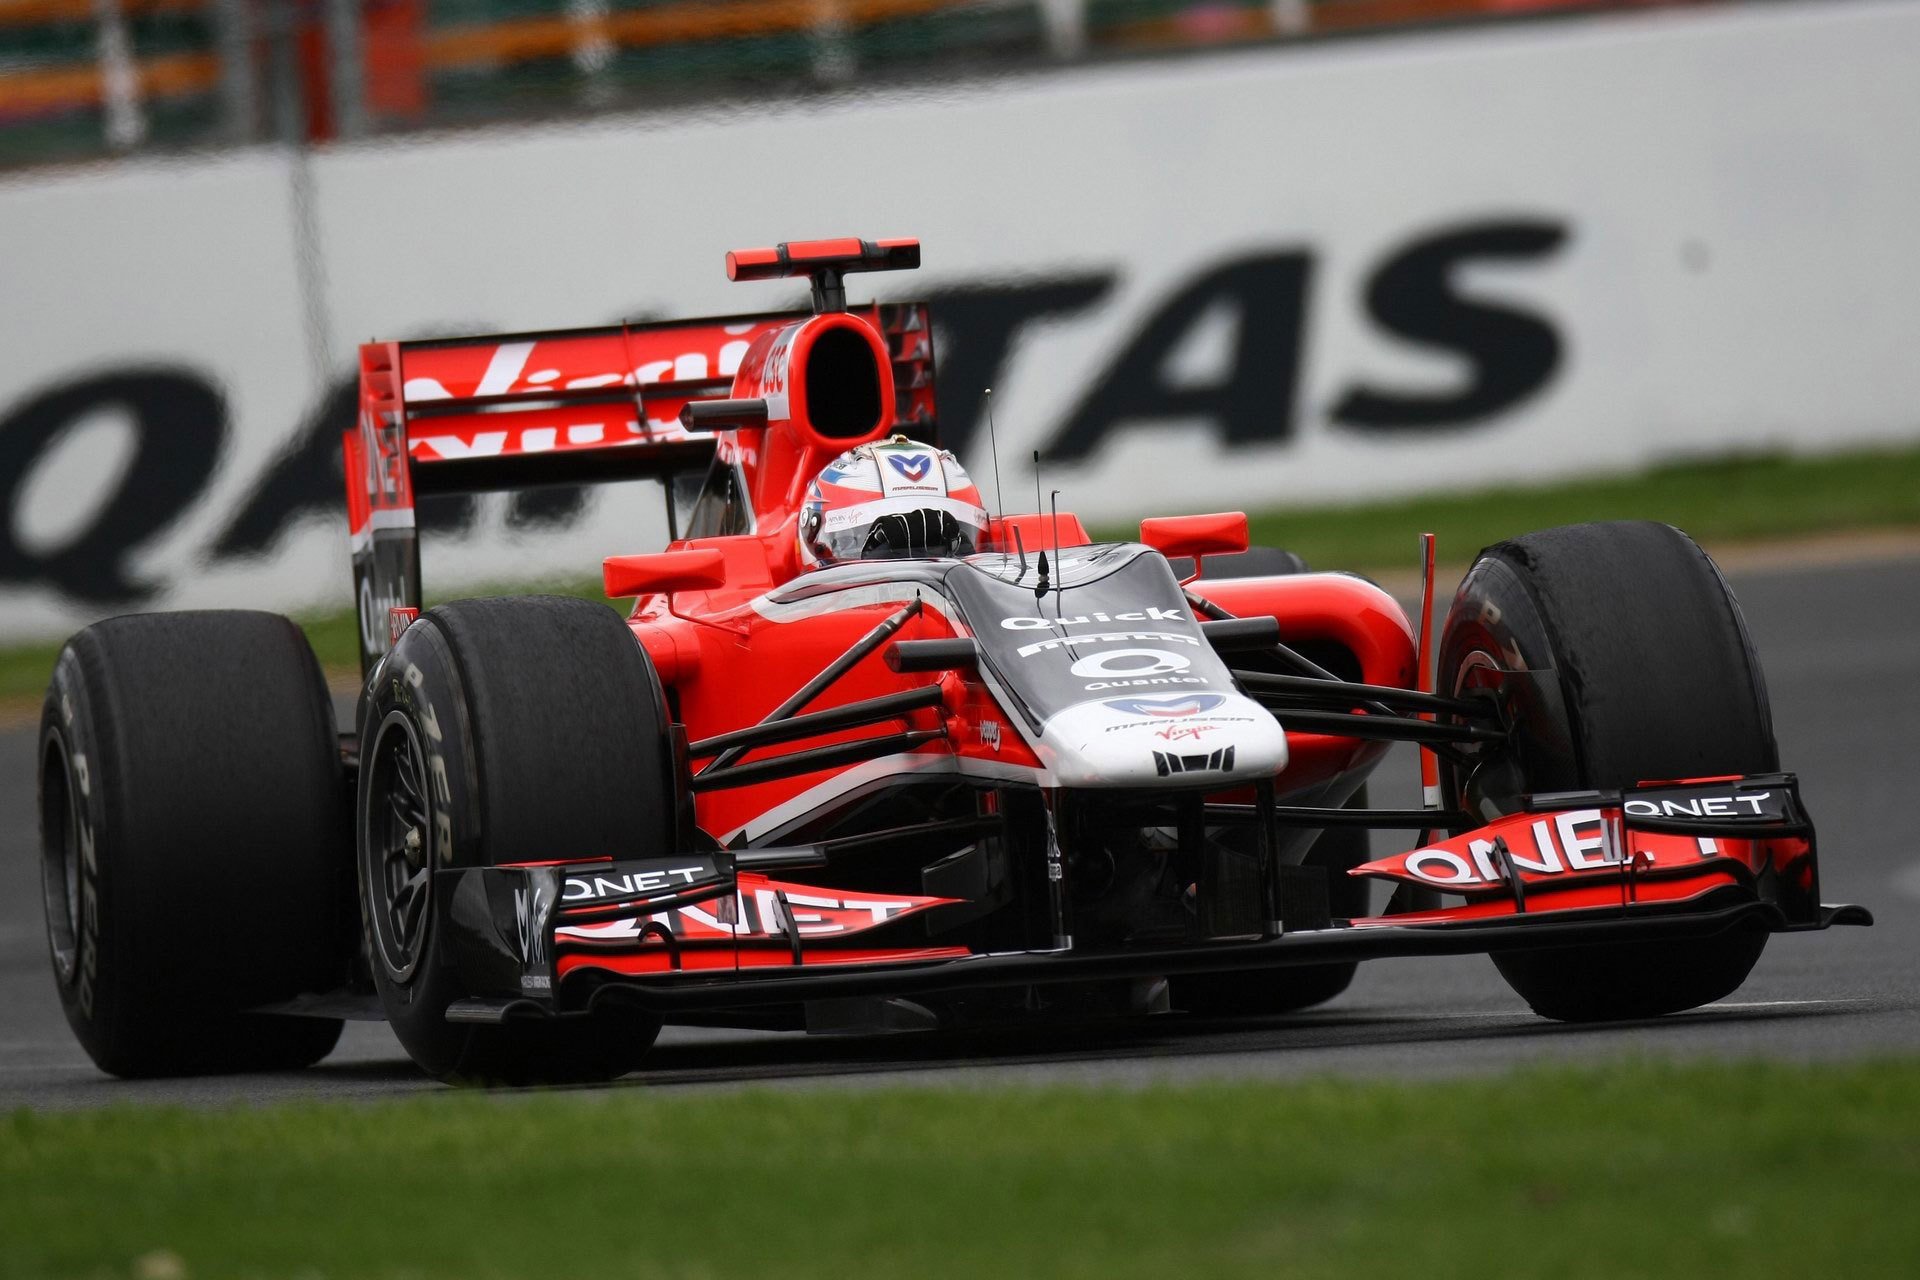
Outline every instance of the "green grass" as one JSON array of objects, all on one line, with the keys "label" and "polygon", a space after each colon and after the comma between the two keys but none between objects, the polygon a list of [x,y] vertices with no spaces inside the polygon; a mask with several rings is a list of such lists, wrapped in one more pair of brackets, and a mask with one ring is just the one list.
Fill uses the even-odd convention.
[{"label": "green grass", "polygon": [[[1897,450],[1848,453],[1810,460],[1771,455],[1663,466],[1637,475],[1428,498],[1254,514],[1252,542],[1297,550],[1315,567],[1376,571],[1416,565],[1416,533],[1434,531],[1443,561],[1463,564],[1485,545],[1532,529],[1587,520],[1646,518],[1677,524],[1704,542],[1720,544],[1840,530],[1920,526],[1920,451],[1920,446]],[[45,686],[59,645],[44,644],[0,651],[0,703],[38,699]],[[350,610],[301,618],[323,664],[342,673],[357,668],[356,621]],[[542,587],[599,600],[599,582],[595,579]],[[1115,526],[1099,529],[1099,537],[1136,537],[1136,526]]]},{"label": "green grass", "polygon": [[369,1106],[341,1104],[209,1112],[121,1109],[0,1119],[0,1273],[10,1277],[122,1275],[477,1278],[563,1275],[728,1277],[1231,1276],[1912,1276],[1920,1244],[1920,1063],[1894,1062],[1827,1068],[1763,1064],[1619,1064],[1596,1070],[1528,1069],[1502,1078],[1396,1083],[1316,1081],[1133,1091],[1071,1088],[566,1095],[503,1099],[449,1094]]},{"label": "green grass", "polygon": [[49,642],[0,649],[0,706],[18,703],[17,709],[25,709],[30,699],[35,706],[44,693],[61,648],[61,642]]},{"label": "green grass", "polygon": [[1765,540],[1838,530],[1920,525],[1920,448],[1803,459],[1769,455],[1671,465],[1628,476],[1334,508],[1255,514],[1250,522],[1253,543],[1298,550],[1313,566],[1362,570],[1417,567],[1417,533],[1434,532],[1442,560],[1463,565],[1486,545],[1538,528],[1593,520],[1652,519],[1674,524],[1706,544]]},{"label": "green grass", "polygon": [[[0,711],[26,712],[38,706],[63,643],[47,642],[0,649]],[[358,619],[351,609],[296,616],[321,663],[331,675],[357,674],[359,668]],[[545,593],[570,595],[603,601],[625,613],[631,606],[631,599],[608,601],[598,580],[542,584],[536,589]],[[463,597],[519,593],[535,589],[519,585],[483,585],[456,592],[429,595],[428,605]]]}]

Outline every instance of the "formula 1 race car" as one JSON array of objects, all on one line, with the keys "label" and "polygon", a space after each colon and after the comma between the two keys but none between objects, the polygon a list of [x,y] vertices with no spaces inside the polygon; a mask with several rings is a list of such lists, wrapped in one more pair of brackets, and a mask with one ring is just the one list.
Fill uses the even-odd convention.
[{"label": "formula 1 race car", "polygon": [[[1147,518],[1136,542],[1094,542],[1068,511],[994,513],[939,439],[927,308],[846,304],[846,274],[918,266],[918,243],[843,239],[729,254],[732,279],[809,278],[812,311],[363,347],[359,420],[343,439],[364,678],[354,733],[338,734],[320,666],[291,621],[252,611],[125,616],[85,628],[64,649],[44,709],[40,766],[45,898],[56,978],[73,1028],[100,1067],[121,1076],[304,1067],[330,1052],[344,1016],[376,1004],[420,1067],[448,1081],[609,1079],[636,1067],[664,1023],[861,1032],[1103,1014],[1277,1015],[1331,999],[1366,958],[1485,952],[1533,1010],[1563,1021],[1644,1018],[1716,1001],[1741,985],[1771,934],[1871,922],[1861,908],[1820,903],[1813,830],[1791,774],[1780,772],[1765,688],[1740,610],[1712,561],[1682,533],[1658,523],[1589,524],[1528,534],[1478,555],[1431,651],[1432,545],[1420,627],[1378,586],[1249,542],[1241,513]],[[425,495],[641,478],[666,488],[669,549],[605,560],[606,595],[637,600],[628,618],[595,601],[544,596],[461,600],[423,611],[414,502]],[[1366,779],[1395,741],[1417,745],[1427,786],[1422,808],[1368,808]],[[1372,858],[1375,830],[1417,832],[1411,851]]]}]

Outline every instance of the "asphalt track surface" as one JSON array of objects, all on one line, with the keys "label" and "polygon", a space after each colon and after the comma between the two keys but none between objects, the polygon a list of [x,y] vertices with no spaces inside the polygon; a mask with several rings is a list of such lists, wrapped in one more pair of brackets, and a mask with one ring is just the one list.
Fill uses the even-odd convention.
[{"label": "asphalt track surface", "polygon": [[[1341,998],[1309,1014],[1235,1023],[1173,1015],[1051,1028],[847,1038],[669,1028],[645,1069],[610,1088],[841,1087],[924,1084],[970,1087],[1093,1081],[1127,1085],[1315,1075],[1429,1077],[1497,1071],[1524,1061],[1600,1063],[1625,1057],[1846,1059],[1920,1052],[1920,711],[1920,558],[1733,574],[1767,672],[1784,766],[1798,772],[1821,838],[1824,899],[1864,903],[1878,916],[1876,927],[1775,938],[1745,987],[1717,1006],[1648,1022],[1570,1027],[1539,1020],[1509,991],[1484,957],[1371,961]],[[73,1040],[57,1004],[46,955],[36,864],[32,729],[0,732],[0,1110],[159,1101],[205,1106],[316,1098],[381,1098],[441,1089],[416,1073],[383,1023],[350,1024],[339,1049],[316,1070],[278,1075],[128,1083],[100,1075]],[[1411,748],[1400,748],[1376,776],[1375,804],[1412,805],[1418,796]]]}]

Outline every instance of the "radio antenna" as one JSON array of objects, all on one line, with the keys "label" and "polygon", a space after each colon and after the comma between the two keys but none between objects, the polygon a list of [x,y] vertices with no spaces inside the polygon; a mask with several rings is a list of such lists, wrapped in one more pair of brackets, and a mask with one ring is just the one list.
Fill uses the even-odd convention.
[{"label": "radio antenna", "polygon": [[[1038,576],[1035,592],[1037,601],[1043,598],[1048,588],[1049,582],[1048,560],[1044,547],[1038,552]],[[1035,449],[1032,454],[1036,495],[1035,510],[1036,518],[1043,509],[1041,498],[1040,465],[1040,453]]]},{"label": "radio antenna", "polygon": [[996,501],[999,507],[999,515],[1004,532],[1005,520],[1004,491],[1002,487],[997,455],[997,437],[994,421],[992,387],[984,388],[985,405],[989,430],[990,453],[995,481]]},{"label": "radio antenna", "polygon": [[[1058,504],[1059,490],[1052,490],[1051,495],[1051,524],[1054,553],[1054,558],[1056,573],[1060,568],[1060,551],[1058,521]],[[1059,610],[1064,589],[1064,573],[1061,582],[1056,589],[1056,612]]]}]

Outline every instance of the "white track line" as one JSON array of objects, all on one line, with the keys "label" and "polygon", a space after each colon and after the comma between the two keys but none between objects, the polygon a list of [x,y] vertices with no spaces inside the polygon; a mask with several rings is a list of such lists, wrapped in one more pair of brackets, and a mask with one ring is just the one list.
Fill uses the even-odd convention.
[{"label": "white track line", "polygon": [[[1532,1023],[1540,1020],[1525,1008],[1508,1012],[1460,1012],[1421,1011],[1404,1015],[1411,1021],[1508,1021]],[[1826,1005],[1849,1005],[1867,1002],[1859,999],[1801,999],[1796,1000],[1746,1001],[1723,1001],[1699,1007],[1691,1012],[1709,1010],[1739,1010]]]},{"label": "white track line", "polygon": [[1700,1007],[1710,1009],[1751,1009],[1781,1007],[1822,1005],[1839,1005],[1860,1003],[1863,1001],[1852,999],[1805,999],[1799,1000],[1745,1001],[1722,1001]]}]

